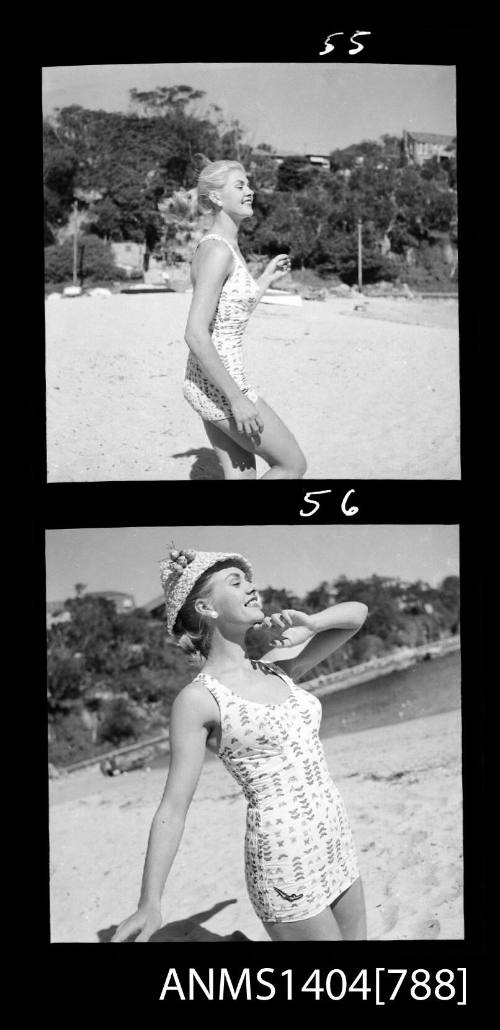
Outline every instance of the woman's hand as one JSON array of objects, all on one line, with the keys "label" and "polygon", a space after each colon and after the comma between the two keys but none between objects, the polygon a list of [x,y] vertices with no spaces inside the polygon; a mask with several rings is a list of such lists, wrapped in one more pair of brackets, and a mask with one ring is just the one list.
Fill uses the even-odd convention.
[{"label": "woman's hand", "polygon": [[310,639],[314,632],[312,617],[306,613],[291,609],[286,609],[266,617],[262,622],[255,625],[253,631],[262,647],[291,647]]},{"label": "woman's hand", "polygon": [[135,942],[148,942],[153,934],[161,927],[162,921],[161,912],[159,908],[147,908],[139,906],[136,912],[131,916],[126,919],[120,924],[111,940],[111,943],[118,943],[125,942],[136,933]]},{"label": "woman's hand", "polygon": [[264,270],[262,278],[266,280],[270,286],[289,273],[291,269],[291,262],[289,256],[286,254],[280,254],[271,260]]},{"label": "woman's hand", "polygon": [[248,436],[258,435],[263,431],[264,425],[262,418],[255,404],[247,398],[243,392],[240,396],[231,401],[231,411],[238,431]]}]

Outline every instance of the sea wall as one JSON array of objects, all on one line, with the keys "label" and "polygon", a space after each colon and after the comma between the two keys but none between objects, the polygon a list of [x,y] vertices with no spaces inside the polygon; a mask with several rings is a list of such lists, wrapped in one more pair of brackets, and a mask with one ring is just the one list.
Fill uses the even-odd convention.
[{"label": "sea wall", "polygon": [[317,696],[324,696],[379,677],[411,666],[417,662],[431,658],[439,657],[460,649],[460,637],[456,635],[411,648],[407,647],[401,647],[396,651],[338,671],[334,673],[319,676],[300,684]]}]

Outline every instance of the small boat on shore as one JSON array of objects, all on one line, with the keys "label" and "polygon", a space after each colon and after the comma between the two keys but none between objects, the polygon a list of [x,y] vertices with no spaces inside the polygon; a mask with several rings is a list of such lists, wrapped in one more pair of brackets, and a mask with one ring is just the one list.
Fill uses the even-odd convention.
[{"label": "small boat on shore", "polygon": [[139,283],[123,287],[120,288],[120,293],[130,294],[143,293],[170,293],[177,292],[167,285],[160,285],[143,283]]},{"label": "small boat on shore", "polygon": [[277,289],[269,288],[264,294],[261,299],[261,303],[278,304],[292,306],[302,306],[302,299],[299,294]]}]

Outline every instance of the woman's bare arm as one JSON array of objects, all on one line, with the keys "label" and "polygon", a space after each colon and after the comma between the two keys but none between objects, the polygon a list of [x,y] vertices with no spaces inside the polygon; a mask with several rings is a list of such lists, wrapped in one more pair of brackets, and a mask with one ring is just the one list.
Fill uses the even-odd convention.
[{"label": "woman's bare arm", "polygon": [[259,289],[255,303],[259,302],[264,294],[271,286],[289,273],[291,266],[290,260],[288,254],[279,254],[269,262],[264,271],[256,281]]},{"label": "woman's bare arm", "polygon": [[189,684],[175,699],[172,708],[170,726],[170,765],[164,793],[151,825],[137,912],[121,923],[113,938],[113,942],[122,942],[140,929],[138,941],[147,941],[151,935],[161,924],[161,899],[166,881],[181,841],[187,813],[198,782],[203,764],[208,730],[207,723],[211,715],[208,701],[199,686]]},{"label": "woman's bare arm", "polygon": [[210,240],[199,257],[199,264],[185,334],[186,342],[211,381],[220,389],[227,399],[239,430],[250,435],[261,432],[264,424],[254,404],[245,396],[223,364],[213,344],[210,333],[210,325],[216,311],[223,285],[229,273],[233,257],[227,246],[219,241]]}]

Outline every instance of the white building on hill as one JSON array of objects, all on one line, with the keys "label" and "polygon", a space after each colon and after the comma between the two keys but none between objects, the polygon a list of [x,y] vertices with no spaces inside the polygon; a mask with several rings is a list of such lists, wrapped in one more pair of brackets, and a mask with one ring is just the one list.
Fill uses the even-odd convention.
[{"label": "white building on hill", "polygon": [[403,148],[407,161],[421,166],[426,161],[435,156],[439,159],[449,159],[456,155],[456,146],[454,137],[447,135],[403,130]]}]

